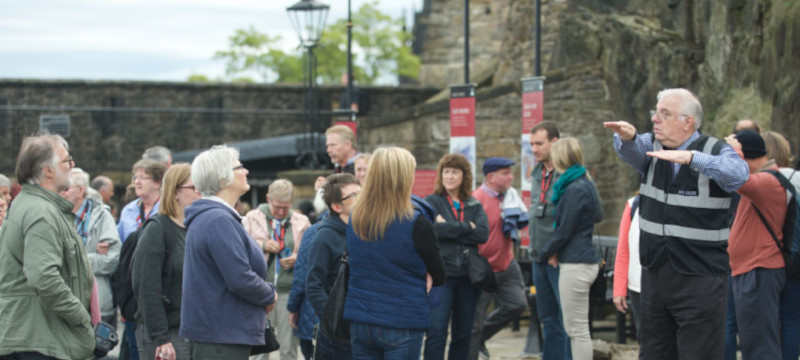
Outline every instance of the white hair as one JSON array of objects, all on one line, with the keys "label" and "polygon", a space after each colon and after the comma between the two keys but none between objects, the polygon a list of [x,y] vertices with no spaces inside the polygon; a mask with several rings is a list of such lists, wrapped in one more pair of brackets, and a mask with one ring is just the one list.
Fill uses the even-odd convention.
[{"label": "white hair", "polygon": [[234,173],[233,168],[239,158],[239,150],[223,145],[216,145],[198,155],[191,164],[191,177],[196,189],[204,196],[209,196],[216,195],[233,182]]},{"label": "white hair", "polygon": [[163,146],[154,146],[145,150],[142,156],[142,159],[149,159],[157,161],[165,164],[165,165],[171,161],[171,151],[167,148]]},{"label": "white hair", "polygon": [[71,168],[70,173],[71,183],[72,185],[81,186],[85,189],[89,189],[89,174],[84,171],[80,168]]},{"label": "white hair", "polygon": [[680,116],[692,116],[695,120],[694,126],[696,130],[701,127],[703,114],[701,103],[694,93],[684,88],[672,88],[670,89],[664,89],[657,94],[657,99],[659,102],[663,99],[674,96],[679,97],[681,104]]},{"label": "white hair", "polygon": [[9,178],[2,174],[0,174],[0,186],[11,187],[11,183],[9,179]]}]

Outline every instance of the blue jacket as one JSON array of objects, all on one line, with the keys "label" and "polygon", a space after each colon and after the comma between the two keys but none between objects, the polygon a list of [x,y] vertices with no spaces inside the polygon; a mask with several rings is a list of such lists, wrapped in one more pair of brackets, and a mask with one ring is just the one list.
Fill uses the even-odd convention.
[{"label": "blue jacket", "polygon": [[264,345],[266,305],[274,303],[276,291],[274,286],[264,280],[267,272],[267,266],[262,251],[241,225],[241,218],[230,207],[214,200],[202,199],[196,201],[185,210],[187,230],[184,264],[180,336],[195,341],[214,343],[251,345]]},{"label": "blue jacket", "polygon": [[297,323],[298,328],[294,332],[298,338],[306,340],[313,340],[313,328],[319,321],[306,295],[305,288],[308,266],[309,250],[317,232],[322,223],[320,222],[310,227],[304,232],[294,268],[294,275],[287,305],[288,311],[300,314]]},{"label": "blue jacket", "polygon": [[587,263],[594,264],[599,262],[598,252],[592,243],[592,235],[595,223],[601,221],[603,216],[601,202],[594,183],[587,177],[581,177],[571,182],[566,188],[555,210],[555,221],[557,225],[554,232],[546,244],[538,250],[539,262],[546,263],[551,255],[557,253],[559,263]]},{"label": "blue jacket", "polygon": [[306,277],[306,296],[318,317],[324,317],[324,312],[328,297],[342,263],[338,260],[344,250],[346,224],[337,216],[330,216],[320,223],[309,249],[308,273]]},{"label": "blue jacket", "polygon": [[399,329],[427,329],[430,324],[430,309],[426,288],[426,266],[413,245],[413,231],[416,220],[420,215],[416,212],[412,219],[395,222],[387,228],[383,239],[367,241],[362,240],[355,233],[351,223],[347,228],[347,244],[350,266],[350,276],[344,316],[347,320]]}]

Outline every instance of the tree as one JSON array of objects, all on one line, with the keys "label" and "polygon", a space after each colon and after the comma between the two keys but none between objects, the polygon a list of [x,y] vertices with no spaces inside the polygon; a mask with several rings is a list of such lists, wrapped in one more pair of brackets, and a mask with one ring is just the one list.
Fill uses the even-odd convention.
[{"label": "tree", "polygon": [[[410,35],[403,31],[403,18],[394,19],[378,10],[376,2],[364,3],[353,15],[353,65],[354,77],[360,84],[371,84],[390,75],[417,78],[420,62],[407,45]],[[281,37],[259,32],[251,25],[248,29],[238,29],[229,39],[229,49],[216,52],[213,58],[226,61],[226,75],[233,76],[255,74],[266,82],[289,83],[297,83],[303,80],[306,53],[291,54],[278,48]],[[332,84],[338,83],[342,74],[347,73],[346,44],[346,19],[339,19],[325,28],[321,35],[320,42],[314,50],[314,54],[317,61],[317,78],[321,83]]]}]

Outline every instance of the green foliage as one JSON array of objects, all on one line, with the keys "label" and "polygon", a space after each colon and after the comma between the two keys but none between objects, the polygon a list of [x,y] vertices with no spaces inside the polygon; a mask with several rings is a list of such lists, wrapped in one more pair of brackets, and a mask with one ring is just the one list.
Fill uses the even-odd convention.
[{"label": "green foliage", "polygon": [[[419,58],[412,53],[409,46],[410,34],[403,32],[403,18],[394,19],[378,10],[376,2],[369,2],[362,5],[353,15],[353,66],[354,78],[361,84],[373,84],[383,76],[390,75],[414,78],[418,76],[420,63]],[[255,74],[265,82],[288,83],[298,83],[303,81],[306,54],[291,54],[276,47],[281,37],[259,32],[251,25],[248,29],[238,29],[229,39],[229,49],[216,52],[213,58],[226,61],[226,75],[230,77],[245,74]],[[325,84],[336,84],[347,71],[346,43],[347,39],[347,19],[339,19],[325,28],[321,36],[319,44],[314,49],[314,54],[317,61],[317,71],[318,81]]]}]

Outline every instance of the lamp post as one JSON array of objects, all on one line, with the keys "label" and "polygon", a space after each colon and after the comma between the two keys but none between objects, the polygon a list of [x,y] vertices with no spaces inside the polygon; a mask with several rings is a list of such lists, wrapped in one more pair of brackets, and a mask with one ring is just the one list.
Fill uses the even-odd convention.
[{"label": "lamp post", "polygon": [[[315,101],[316,75],[316,62],[313,52],[314,47],[318,45],[329,11],[329,5],[313,0],[302,0],[287,8],[287,12],[300,41],[300,45],[306,49],[305,74],[305,84],[307,88],[305,99],[305,117],[307,134],[305,144],[299,144],[298,149],[301,153],[313,148],[316,142],[313,134],[319,126],[316,115],[318,106]],[[312,167],[319,166],[320,162],[315,152],[310,152]]]},{"label": "lamp post", "polygon": [[305,48],[307,53],[306,60],[306,72],[305,80],[307,88],[306,108],[309,118],[316,108],[314,101],[316,82],[316,61],[313,52],[314,47],[318,45],[320,37],[326,21],[329,10],[329,5],[318,2],[314,0],[302,0],[287,8],[287,12],[294,28],[298,35],[301,45]]}]

